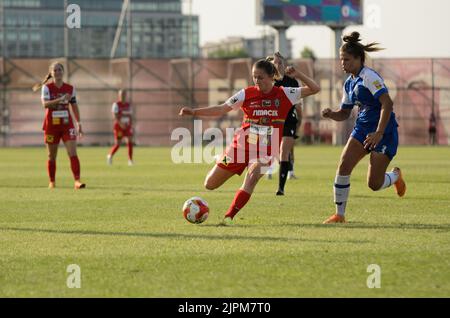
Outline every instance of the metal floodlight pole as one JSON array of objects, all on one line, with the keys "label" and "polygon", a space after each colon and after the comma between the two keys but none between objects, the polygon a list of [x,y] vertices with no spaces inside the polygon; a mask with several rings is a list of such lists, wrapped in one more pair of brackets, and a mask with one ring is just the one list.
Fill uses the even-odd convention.
[{"label": "metal floodlight pole", "polygon": [[277,32],[276,40],[275,45],[275,51],[279,51],[282,55],[287,56],[291,56],[290,52],[286,52],[288,51],[287,37],[286,32],[289,27],[290,26],[273,26],[273,27]]},{"label": "metal floodlight pole", "polygon": [[1,68],[2,72],[0,75],[1,94],[0,119],[0,134],[2,137],[2,146],[5,147],[8,143],[7,139],[9,131],[9,113],[7,99],[6,95],[7,93],[7,77],[5,76],[6,70],[6,65],[5,61],[6,57],[6,32],[4,18],[4,5],[2,1],[0,4],[0,27],[2,31],[2,39],[1,37],[2,45],[2,49]]},{"label": "metal floodlight pole", "polygon": [[193,28],[192,5],[192,0],[184,0],[187,1],[188,9],[188,17],[187,30],[187,34],[188,40],[187,38],[188,46],[188,55],[189,57],[193,57],[194,56],[193,51],[193,38],[192,40],[193,34]]},{"label": "metal floodlight pole", "polygon": [[432,112],[431,110],[433,117],[435,114],[435,82],[434,65],[434,60],[432,57],[431,62],[431,74],[432,86],[431,95],[432,106]]},{"label": "metal floodlight pole", "polygon": [[114,39],[110,54],[110,59],[114,58],[119,42],[121,33],[123,27],[123,23],[125,19],[125,15],[129,4],[129,0],[124,0],[122,6],[121,14],[120,15],[119,20]]},{"label": "metal floodlight pole", "polygon": [[68,16],[67,12],[68,0],[64,0],[64,41],[64,57],[67,58],[69,54],[69,32],[67,24],[67,20]]},{"label": "metal floodlight pole", "polygon": [[132,31],[132,19],[131,4],[131,0],[126,0],[124,1],[128,1],[127,20],[127,56],[130,58],[132,58],[132,46],[133,42]]},{"label": "metal floodlight pole", "polygon": [[[133,40],[132,13],[132,7],[131,0],[124,0],[127,2],[127,6],[126,10],[127,14],[127,45],[128,67],[128,81],[129,101],[132,105],[133,103],[133,50],[132,48]],[[136,139],[138,137],[137,133],[136,135]],[[135,120],[135,118],[132,119]]]},{"label": "metal floodlight pole", "polygon": [[[334,58],[333,67],[331,95],[332,97],[332,102],[334,102],[333,98],[334,94],[333,95],[333,90],[337,90],[338,77],[334,73],[338,67],[339,61],[340,49],[342,42],[342,36],[344,28],[343,26],[330,26],[333,32],[334,36]],[[334,133],[333,144],[340,145],[345,144],[347,136],[347,132],[351,123],[348,119],[347,121],[342,122],[338,129]],[[345,79],[345,75],[343,75],[341,79]]]}]

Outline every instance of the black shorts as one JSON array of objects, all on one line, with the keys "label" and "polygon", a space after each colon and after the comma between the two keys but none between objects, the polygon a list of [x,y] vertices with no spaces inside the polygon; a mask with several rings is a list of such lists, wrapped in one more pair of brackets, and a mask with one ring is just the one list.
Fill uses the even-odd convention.
[{"label": "black shorts", "polygon": [[295,139],[299,138],[296,134],[298,119],[298,115],[295,106],[293,106],[289,112],[286,118],[284,125],[283,133],[283,137],[292,137]]}]

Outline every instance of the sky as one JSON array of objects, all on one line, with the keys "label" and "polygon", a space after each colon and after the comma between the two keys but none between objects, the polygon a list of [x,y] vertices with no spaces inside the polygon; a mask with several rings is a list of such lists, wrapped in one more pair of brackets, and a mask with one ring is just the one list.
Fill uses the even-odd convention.
[{"label": "sky", "polygon": [[[450,57],[450,0],[364,0],[364,25],[347,27],[343,32],[359,31],[364,43],[377,41],[387,49],[370,55],[374,57],[402,57],[406,58],[421,57]],[[201,45],[207,42],[216,42],[229,36],[258,37],[267,32],[273,32],[272,27],[256,25],[256,0],[192,0],[192,13],[199,16],[200,24],[200,41]],[[334,56],[334,34],[327,26],[293,26],[288,29],[287,37],[293,40],[293,57],[298,57],[303,47],[307,46],[313,49],[318,58],[329,58]],[[183,0],[184,4],[183,8],[184,12],[188,12],[188,0]],[[426,4],[432,4],[428,8]]]}]

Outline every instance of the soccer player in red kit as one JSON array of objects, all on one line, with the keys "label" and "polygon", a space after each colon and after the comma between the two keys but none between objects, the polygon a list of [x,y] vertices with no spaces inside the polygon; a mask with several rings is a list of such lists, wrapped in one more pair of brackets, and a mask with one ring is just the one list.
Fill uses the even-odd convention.
[{"label": "soccer player in red kit", "polygon": [[233,201],[225,215],[223,225],[231,224],[234,217],[247,203],[258,181],[264,174],[264,170],[270,166],[272,160],[278,156],[284,121],[292,106],[299,103],[300,99],[319,92],[320,88],[313,80],[291,66],[286,69],[286,74],[297,78],[303,82],[306,86],[295,88],[274,86],[274,80],[279,78],[279,73],[273,63],[266,59],[258,60],[253,66],[252,74],[255,85],[241,90],[221,105],[194,109],[184,106],[180,111],[180,115],[205,116],[222,116],[232,110],[242,109],[244,113],[242,127],[235,132],[232,144],[228,147],[221,159],[208,174],[205,181],[206,189],[213,190],[219,187],[235,174],[241,175],[246,167],[248,170],[242,186],[236,193]]},{"label": "soccer player in red kit", "polygon": [[114,137],[115,143],[107,156],[107,164],[110,165],[112,164],[112,158],[119,148],[121,143],[122,138],[126,138],[128,149],[128,165],[131,166],[133,165],[133,140],[132,117],[132,112],[130,104],[126,100],[126,90],[122,89],[118,91],[118,101],[114,103],[112,107],[112,111],[114,118]]},{"label": "soccer player in red kit", "polygon": [[[60,62],[55,62],[50,65],[48,74],[40,84],[36,84],[33,88],[34,91],[41,89],[41,101],[43,106],[46,110],[45,119],[43,125],[45,143],[47,144],[48,156],[47,168],[50,181],[49,186],[50,189],[55,188],[56,160],[60,140],[62,139],[64,143],[70,159],[71,167],[75,181],[74,185],[75,189],[81,189],[87,186],[80,181],[80,163],[77,154],[77,136],[82,136],[82,132],[79,109],[77,104],[75,88],[73,86],[63,82],[64,67]],[[77,124],[75,129],[74,118]],[[74,119],[71,117],[73,112]],[[51,83],[47,82],[52,79]]]}]

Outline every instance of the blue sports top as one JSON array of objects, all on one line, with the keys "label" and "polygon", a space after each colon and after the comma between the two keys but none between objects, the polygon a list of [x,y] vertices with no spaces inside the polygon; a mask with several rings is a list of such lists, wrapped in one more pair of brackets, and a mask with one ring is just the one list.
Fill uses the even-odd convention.
[{"label": "blue sports top", "polygon": [[[359,111],[356,125],[370,126],[377,125],[380,119],[381,105],[379,98],[381,95],[388,92],[388,90],[384,83],[384,81],[380,75],[372,69],[367,67],[363,67],[354,79],[351,74],[345,82],[341,109],[352,109],[356,104],[359,108]],[[390,120],[386,129],[394,123],[395,123],[395,115],[392,111]]]}]

